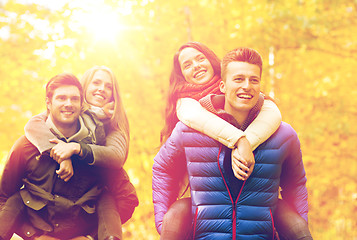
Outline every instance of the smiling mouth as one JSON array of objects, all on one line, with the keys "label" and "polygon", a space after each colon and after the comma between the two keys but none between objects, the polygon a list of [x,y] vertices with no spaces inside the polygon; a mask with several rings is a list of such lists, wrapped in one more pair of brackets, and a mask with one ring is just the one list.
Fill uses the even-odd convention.
[{"label": "smiling mouth", "polygon": [[205,75],[206,71],[207,70],[201,70],[199,71],[194,74],[194,78],[200,78]]},{"label": "smiling mouth", "polygon": [[98,94],[94,94],[95,97],[100,99],[101,100],[105,100],[105,97],[102,95]]},{"label": "smiling mouth", "polygon": [[73,114],[75,112],[71,111],[62,111],[62,115],[63,114],[67,116],[69,116]]},{"label": "smiling mouth", "polygon": [[253,95],[249,94],[237,94],[237,96],[238,98],[248,100],[253,98]]}]

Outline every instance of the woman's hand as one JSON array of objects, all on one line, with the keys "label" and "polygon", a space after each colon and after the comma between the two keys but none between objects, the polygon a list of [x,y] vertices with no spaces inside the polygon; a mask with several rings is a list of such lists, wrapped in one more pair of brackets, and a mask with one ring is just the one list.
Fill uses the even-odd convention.
[{"label": "woman's hand", "polygon": [[111,118],[114,112],[114,101],[107,103],[103,108],[104,113],[105,113],[108,118]]},{"label": "woman's hand", "polygon": [[66,182],[70,180],[70,179],[73,175],[74,174],[73,167],[71,159],[66,159],[68,160],[64,160],[60,163],[60,167],[58,171],[57,169],[56,172],[60,178]]},{"label": "woman's hand", "polygon": [[233,172],[236,177],[240,180],[245,181],[248,177],[247,173],[245,173],[249,171],[249,168],[247,167],[247,163],[245,159],[239,154],[238,149],[239,148],[234,148],[236,149],[233,149],[231,154],[232,166]]},{"label": "woman's hand", "polygon": [[248,141],[245,137],[243,137],[238,140],[236,148],[232,150],[232,166],[234,174],[239,180],[247,180],[251,174],[254,168],[255,162],[254,155],[251,149],[250,143]]},{"label": "woman's hand", "polygon": [[51,139],[50,142],[56,144],[51,150],[50,153],[50,157],[60,164],[63,161],[70,158],[73,154],[79,154],[80,150],[80,144],[74,142],[66,143],[58,139]]}]

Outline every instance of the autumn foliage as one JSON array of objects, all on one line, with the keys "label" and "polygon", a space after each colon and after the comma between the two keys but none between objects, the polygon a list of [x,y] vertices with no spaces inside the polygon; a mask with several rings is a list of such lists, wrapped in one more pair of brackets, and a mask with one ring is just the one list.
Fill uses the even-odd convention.
[{"label": "autumn foliage", "polygon": [[129,118],[131,139],[129,157],[125,167],[137,189],[140,203],[131,220],[124,225],[124,239],[159,239],[155,229],[151,189],[151,167],[159,146],[159,134],[163,124],[163,114],[173,56],[180,45],[191,40],[203,42],[221,57],[228,51],[239,46],[247,46],[258,50],[265,60],[262,80],[264,92],[275,98],[286,122],[290,123],[299,134],[308,181],[309,203],[309,226],[315,239],[357,239],[357,148],[357,30],[357,2],[348,0],[335,1],[299,0],[290,1],[252,0],[248,1],[236,0],[170,0],[36,1],[1,0],[0,7],[0,159],[2,164],[16,139],[23,134],[23,127],[30,117],[45,110],[44,85],[52,76],[62,72],[71,72],[79,77],[93,65],[105,65],[113,69],[118,79],[123,101]]}]

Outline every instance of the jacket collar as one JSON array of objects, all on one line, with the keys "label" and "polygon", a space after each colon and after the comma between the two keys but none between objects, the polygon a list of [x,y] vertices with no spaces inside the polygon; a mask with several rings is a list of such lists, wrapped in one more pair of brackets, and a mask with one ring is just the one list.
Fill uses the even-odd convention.
[{"label": "jacket collar", "polygon": [[81,116],[79,116],[79,121],[80,127],[79,131],[75,133],[75,134],[68,138],[65,137],[58,129],[54,124],[51,118],[52,117],[48,117],[46,121],[46,124],[50,129],[58,138],[67,142],[75,141],[78,142],[82,140],[88,136],[89,135],[89,131],[85,125]]},{"label": "jacket collar", "polygon": [[263,104],[264,100],[264,94],[261,93],[258,100],[257,104],[253,107],[249,113],[248,117],[244,123],[240,126],[233,116],[225,111],[224,108],[225,100],[225,96],[222,94],[218,95],[214,94],[210,94],[204,97],[199,101],[203,107],[204,107],[209,111],[219,116],[228,122],[240,129],[244,131],[251,123],[256,117],[259,113]]}]

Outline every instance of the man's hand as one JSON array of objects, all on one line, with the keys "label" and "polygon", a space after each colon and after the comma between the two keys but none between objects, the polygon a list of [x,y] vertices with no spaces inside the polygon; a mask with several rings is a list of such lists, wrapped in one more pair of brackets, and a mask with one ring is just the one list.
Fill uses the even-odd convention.
[{"label": "man's hand", "polygon": [[56,170],[56,172],[60,178],[66,182],[70,180],[74,173],[71,159],[65,159],[67,160],[63,160],[60,164],[60,166],[59,170]]},{"label": "man's hand", "polygon": [[80,150],[80,144],[72,142],[68,143],[66,143],[58,139],[51,139],[50,142],[56,144],[51,150],[50,153],[50,157],[60,164],[63,161],[70,158],[73,154],[79,154]]},{"label": "man's hand", "polygon": [[239,180],[243,180],[244,181],[248,179],[252,172],[254,168],[255,162],[254,156],[252,152],[250,144],[246,138],[242,136],[237,143],[237,147],[236,148],[232,150],[232,166],[234,174]]}]

